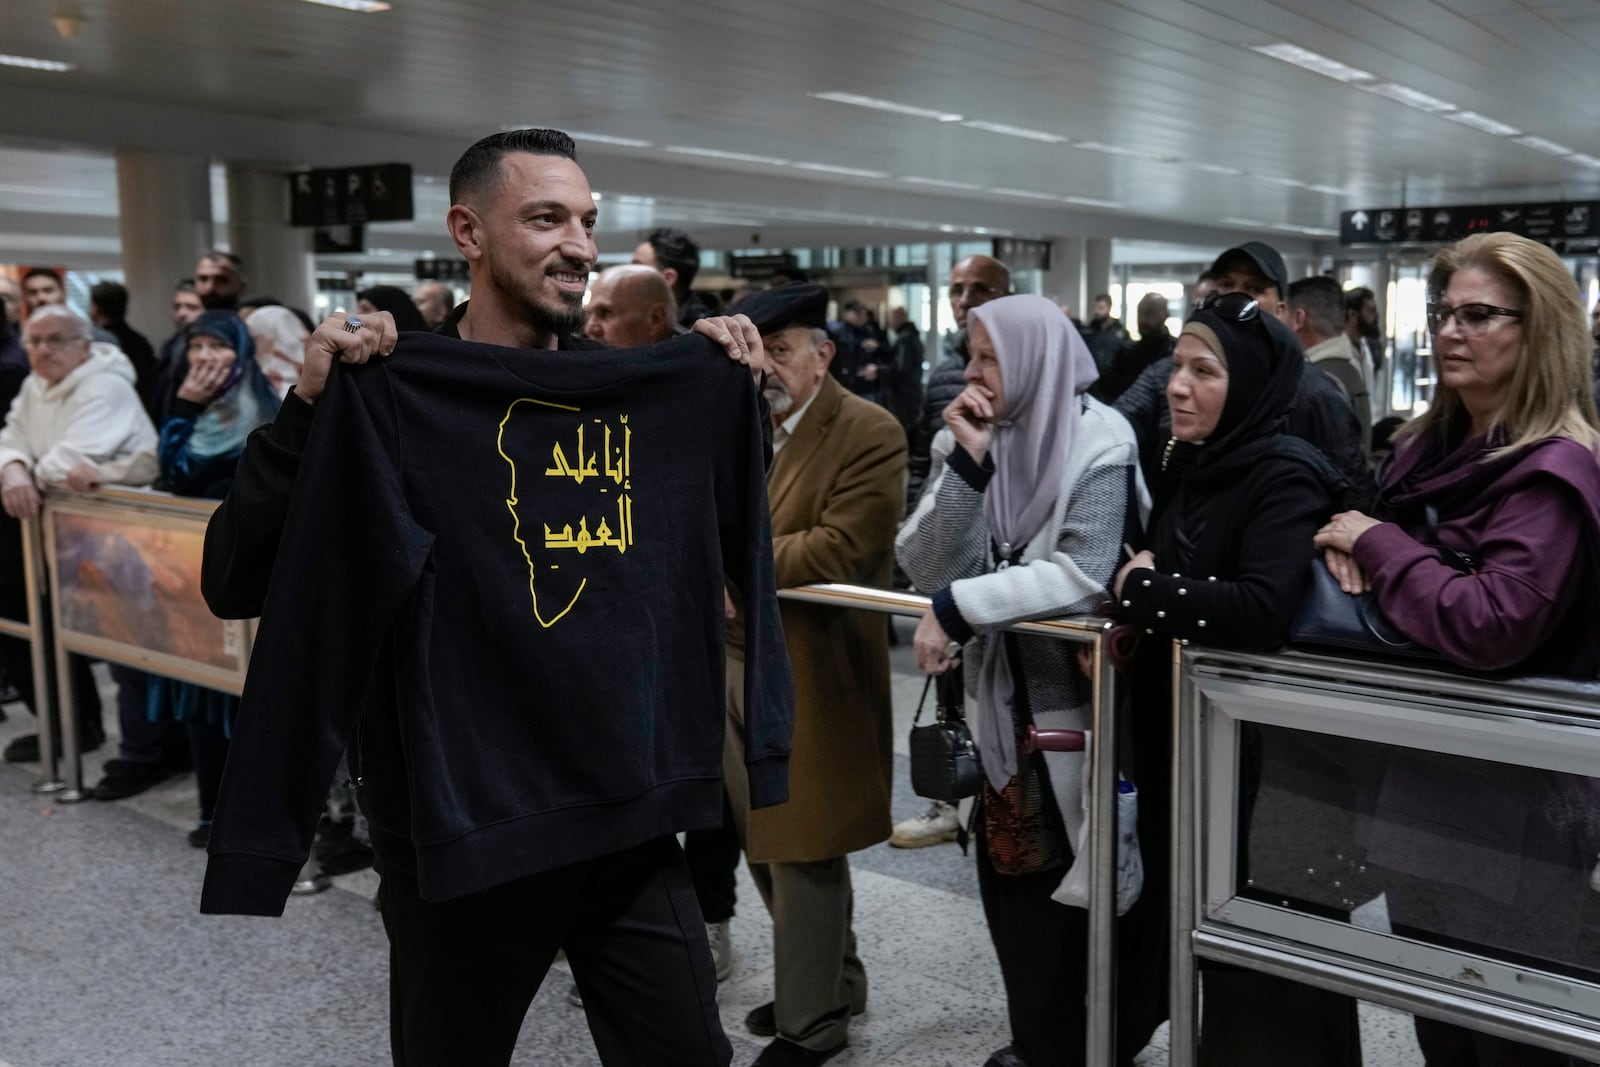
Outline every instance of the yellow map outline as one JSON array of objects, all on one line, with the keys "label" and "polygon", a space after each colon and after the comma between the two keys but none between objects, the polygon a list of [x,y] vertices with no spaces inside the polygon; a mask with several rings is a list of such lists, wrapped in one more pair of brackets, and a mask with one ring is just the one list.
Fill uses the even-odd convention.
[{"label": "yellow map outline", "polygon": [[530,398],[520,398],[511,403],[499,424],[497,435],[497,451],[511,468],[511,485],[510,496],[505,502],[513,518],[513,536],[520,548],[528,566],[530,595],[536,620],[546,629],[550,628],[571,611],[587,585],[587,578],[583,579],[572,600],[553,618],[547,621],[540,613],[537,591],[535,587],[535,565],[527,544],[520,534],[520,520],[515,509],[518,503],[517,486],[517,464],[504,450],[504,431],[516,407],[520,404],[534,404],[564,411],[577,412],[582,409],[571,406],[552,403]]}]

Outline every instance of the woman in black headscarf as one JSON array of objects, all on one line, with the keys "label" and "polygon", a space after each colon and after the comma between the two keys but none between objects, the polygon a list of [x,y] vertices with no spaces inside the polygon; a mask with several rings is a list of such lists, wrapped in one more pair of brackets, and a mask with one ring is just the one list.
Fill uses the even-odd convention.
[{"label": "woman in black headscarf", "polygon": [[429,328],[420,311],[404,290],[394,286],[374,286],[357,293],[357,313],[363,315],[372,314],[379,311],[387,311],[393,318],[397,330],[402,332],[413,331],[427,332]]},{"label": "woman in black headscarf", "polygon": [[[1163,466],[1176,486],[1154,517],[1147,547],[1123,567],[1113,583],[1118,617],[1155,636],[1144,638],[1129,676],[1135,705],[1135,778],[1140,784],[1139,837],[1146,870],[1145,897],[1137,907],[1167,908],[1172,700],[1169,639],[1241,650],[1267,650],[1284,644],[1308,583],[1315,550],[1303,541],[1325,522],[1346,483],[1315,447],[1282,432],[1305,367],[1304,353],[1292,334],[1245,293],[1208,297],[1188,319],[1177,342],[1167,393],[1173,434],[1164,451]],[[1353,1001],[1256,973],[1207,966],[1205,973],[1201,1063],[1234,1066],[1294,1064],[1298,1067],[1360,1064],[1360,1045]],[[1120,966],[1137,968],[1141,989],[1121,1011],[1152,1027],[1164,1017],[1167,983],[1166,930],[1146,945],[1122,944]],[[1247,759],[1243,792],[1247,826],[1259,762]]]}]

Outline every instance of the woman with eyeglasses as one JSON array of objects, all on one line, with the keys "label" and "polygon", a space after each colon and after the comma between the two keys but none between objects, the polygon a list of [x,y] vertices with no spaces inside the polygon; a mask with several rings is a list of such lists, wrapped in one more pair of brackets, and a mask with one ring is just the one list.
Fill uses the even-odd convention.
[{"label": "woman with eyeglasses", "polygon": [[[1085,730],[1090,722],[1091,683],[1078,667],[1073,645],[1057,639],[1003,633],[1012,623],[1088,612],[1102,603],[1141,494],[1135,438],[1125,420],[1086,393],[1099,374],[1079,332],[1056,305],[1039,296],[1015,294],[988,302],[969,311],[967,387],[944,411],[945,429],[934,440],[930,485],[896,539],[896,558],[915,584],[934,598],[913,639],[918,663],[930,675],[951,669],[954,649],[963,646],[964,680],[977,709],[974,724],[986,779],[976,800],[977,862],[984,911],[1005,984],[1012,1043],[991,1056],[986,1067],[1075,1067],[1084,1063],[1088,948],[1087,912],[1058,896],[1071,867],[1088,859],[1074,851],[1087,818],[1082,798],[1087,765],[1084,752],[1024,754],[1022,741],[1030,724],[1049,729]],[[1148,1030],[1123,1044],[1129,1060],[1149,1038]]]},{"label": "woman with eyeglasses", "polygon": [[[1383,474],[1374,518],[1354,511],[1337,515],[1314,538],[1346,592],[1372,591],[1383,614],[1406,636],[1464,669],[1593,679],[1600,675],[1600,448],[1585,312],[1575,281],[1553,251],[1524,237],[1498,233],[1469,237],[1441,253],[1431,267],[1429,321],[1439,381],[1430,409],[1396,434],[1394,456]],[[1590,873],[1600,846],[1600,783],[1590,778],[1398,749],[1384,773],[1368,858],[1384,868],[1391,922],[1422,940],[1445,936],[1566,964],[1575,960]],[[1420,1018],[1415,1027],[1430,1067],[1543,1067],[1573,1060]]]},{"label": "woman with eyeglasses", "polygon": [[[1141,791],[1138,835],[1146,868],[1145,895],[1137,907],[1167,908],[1172,701],[1170,640],[1258,652],[1283,645],[1306,590],[1315,553],[1309,541],[1348,486],[1319,450],[1284,429],[1308,364],[1294,335],[1247,294],[1208,295],[1189,316],[1177,340],[1167,392],[1172,428],[1161,462],[1174,487],[1153,518],[1147,547],[1121,568],[1113,584],[1117,617],[1145,631],[1127,675],[1134,709],[1135,775]],[[1219,1067],[1340,1067],[1361,1062],[1354,1002],[1265,975],[1208,965],[1203,972],[1202,1063]],[[1163,940],[1139,945],[1125,936],[1119,944],[1120,968],[1137,967],[1145,990],[1131,1001],[1164,1016],[1168,961]],[[1254,792],[1253,774],[1246,769],[1246,795]]]}]

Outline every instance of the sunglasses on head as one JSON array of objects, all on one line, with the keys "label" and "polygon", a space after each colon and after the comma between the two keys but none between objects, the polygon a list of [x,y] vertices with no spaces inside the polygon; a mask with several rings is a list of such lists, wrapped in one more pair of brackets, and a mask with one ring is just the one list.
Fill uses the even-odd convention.
[{"label": "sunglasses on head", "polygon": [[1256,321],[1260,315],[1260,301],[1247,293],[1237,292],[1223,293],[1211,292],[1195,305],[1194,311],[1209,310],[1226,319],[1241,323]]}]

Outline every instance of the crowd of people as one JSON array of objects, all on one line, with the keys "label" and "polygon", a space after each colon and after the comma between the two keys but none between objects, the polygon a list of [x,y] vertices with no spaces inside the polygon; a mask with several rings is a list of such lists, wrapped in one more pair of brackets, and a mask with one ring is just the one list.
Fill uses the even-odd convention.
[{"label": "crowd of people", "polygon": [[[11,317],[0,336],[0,501],[14,520],[37,514],[42,488],[144,485],[222,501],[207,536],[204,595],[221,618],[263,616],[263,634],[291,623],[294,604],[273,573],[303,568],[297,486],[353,485],[354,505],[407,516],[439,512],[419,486],[439,474],[427,454],[370,473],[377,489],[337,482],[339,435],[310,433],[318,410],[357,411],[376,381],[417,411],[510,387],[591,405],[659,363],[719,384],[691,436],[719,434],[749,408],[748,448],[715,486],[685,481],[673,529],[721,537],[725,573],[653,576],[646,595],[705,612],[715,639],[709,658],[638,679],[633,693],[696,784],[669,795],[612,796],[613,756],[559,734],[573,762],[554,776],[571,785],[521,838],[531,793],[420,779],[411,746],[438,743],[429,673],[506,637],[417,624],[447,599],[425,583],[425,555],[457,566],[481,531],[464,517],[359,527],[386,568],[362,588],[393,598],[367,653],[393,676],[288,741],[254,669],[244,700],[117,666],[119,750],[93,795],[115,801],[193,767],[201,802],[191,844],[210,847],[203,910],[278,915],[291,888],[376,860],[392,957],[392,1034],[396,1063],[508,1062],[523,1012],[558,948],[565,949],[603,1062],[727,1063],[714,986],[731,972],[735,873],[742,854],[774,924],[774,997],[745,1018],[766,1067],[823,1063],[844,1048],[869,991],[853,925],[849,853],[885,841],[909,849],[964,838],[963,814],[947,803],[892,825],[893,748],[887,634],[876,615],[772,598],[773,589],[824,581],[889,586],[897,569],[932,602],[912,637],[917,664],[931,674],[962,667],[984,777],[970,813],[982,905],[1004,981],[1012,1040],[986,1067],[1082,1064],[1089,933],[1084,909],[1061,895],[1084,854],[1086,756],[1027,749],[1029,727],[1085,730],[1093,686],[1068,644],[1006,632],[1015,622],[1105,611],[1137,639],[1126,668],[1137,714],[1122,772],[1138,786],[1144,892],[1119,920],[1117,1063],[1131,1063],[1167,1016],[1171,641],[1250,651],[1282,647],[1318,566],[1349,593],[1370,593],[1393,626],[1458,669],[1600,677],[1600,434],[1591,328],[1572,278],[1549,248],[1510,234],[1477,235],[1439,253],[1428,282],[1438,389],[1425,415],[1398,425],[1380,387],[1384,351],[1374,295],[1321,276],[1291,279],[1277,250],[1259,241],[1224,250],[1195,282],[1176,338],[1162,296],[1141,299],[1134,340],[1101,294],[1086,324],[1046,297],[1015,293],[1008,266],[986,255],[960,259],[947,280],[956,332],[937,361],[903,307],[877,311],[802,279],[742,293],[725,308],[693,288],[700,252],[685,233],[660,229],[592,281],[594,204],[570,139],[553,131],[516,131],[474,144],[452,173],[449,231],[473,271],[469,302],[441,283],[362,290],[355,308],[317,323],[271,299],[249,299],[241,262],[209,251],[173,293],[173,337],[154,347],[126,326],[127,290],[105,282],[92,291],[92,323],[66,308],[61,277],[37,270],[0,296]],[[1600,838],[1596,780],[1552,773],[1453,778],[1452,765],[1416,756],[1388,760],[1368,799],[1391,829],[1367,842],[1396,930],[1554,953],[1573,941]],[[1210,1066],[1360,1064],[1354,1001],[1251,971],[1203,968],[1202,1061]],[[1518,811],[1511,855],[1531,841],[1538,872],[1484,896],[1451,880],[1473,847],[1418,849],[1419,826],[1449,809]],[[1569,1064],[1568,1058],[1419,1017],[1416,1032],[1430,1067]],[[567,587],[518,534],[507,586],[474,591],[490,617],[534,601],[525,654],[537,664],[563,616],[541,613],[538,590]],[[73,660],[80,745],[106,739],[87,661]],[[0,523],[0,614],[21,598],[18,524]],[[460,874],[442,871],[428,828],[443,819],[470,841]],[[715,705],[673,718],[658,686],[694,688],[717,678]],[[606,439],[604,468],[643,510],[658,501]],[[4,639],[0,667],[33,707],[26,646]],[[620,528],[580,542],[627,561],[634,520],[624,508]],[[474,716],[526,717],[526,701],[490,687]],[[688,619],[663,617],[636,631],[641,641],[683,640]],[[355,832],[350,777],[374,823],[371,848]],[[646,400],[615,424],[647,440]],[[38,760],[37,734],[8,746],[6,761]],[[405,439],[404,416],[379,411],[375,432]],[[417,417],[417,431],[453,443],[447,420]],[[510,922],[524,939],[510,955],[489,945]],[[580,435],[575,469],[559,457],[549,475],[588,476]],[[511,486],[491,503],[519,515],[515,461]],[[354,646],[306,670],[325,679]],[[545,214],[525,228],[518,206],[537,200]],[[741,493],[766,505],[739,519]],[[640,449],[635,469],[665,478]],[[1288,745],[1278,756],[1327,762]]]}]

